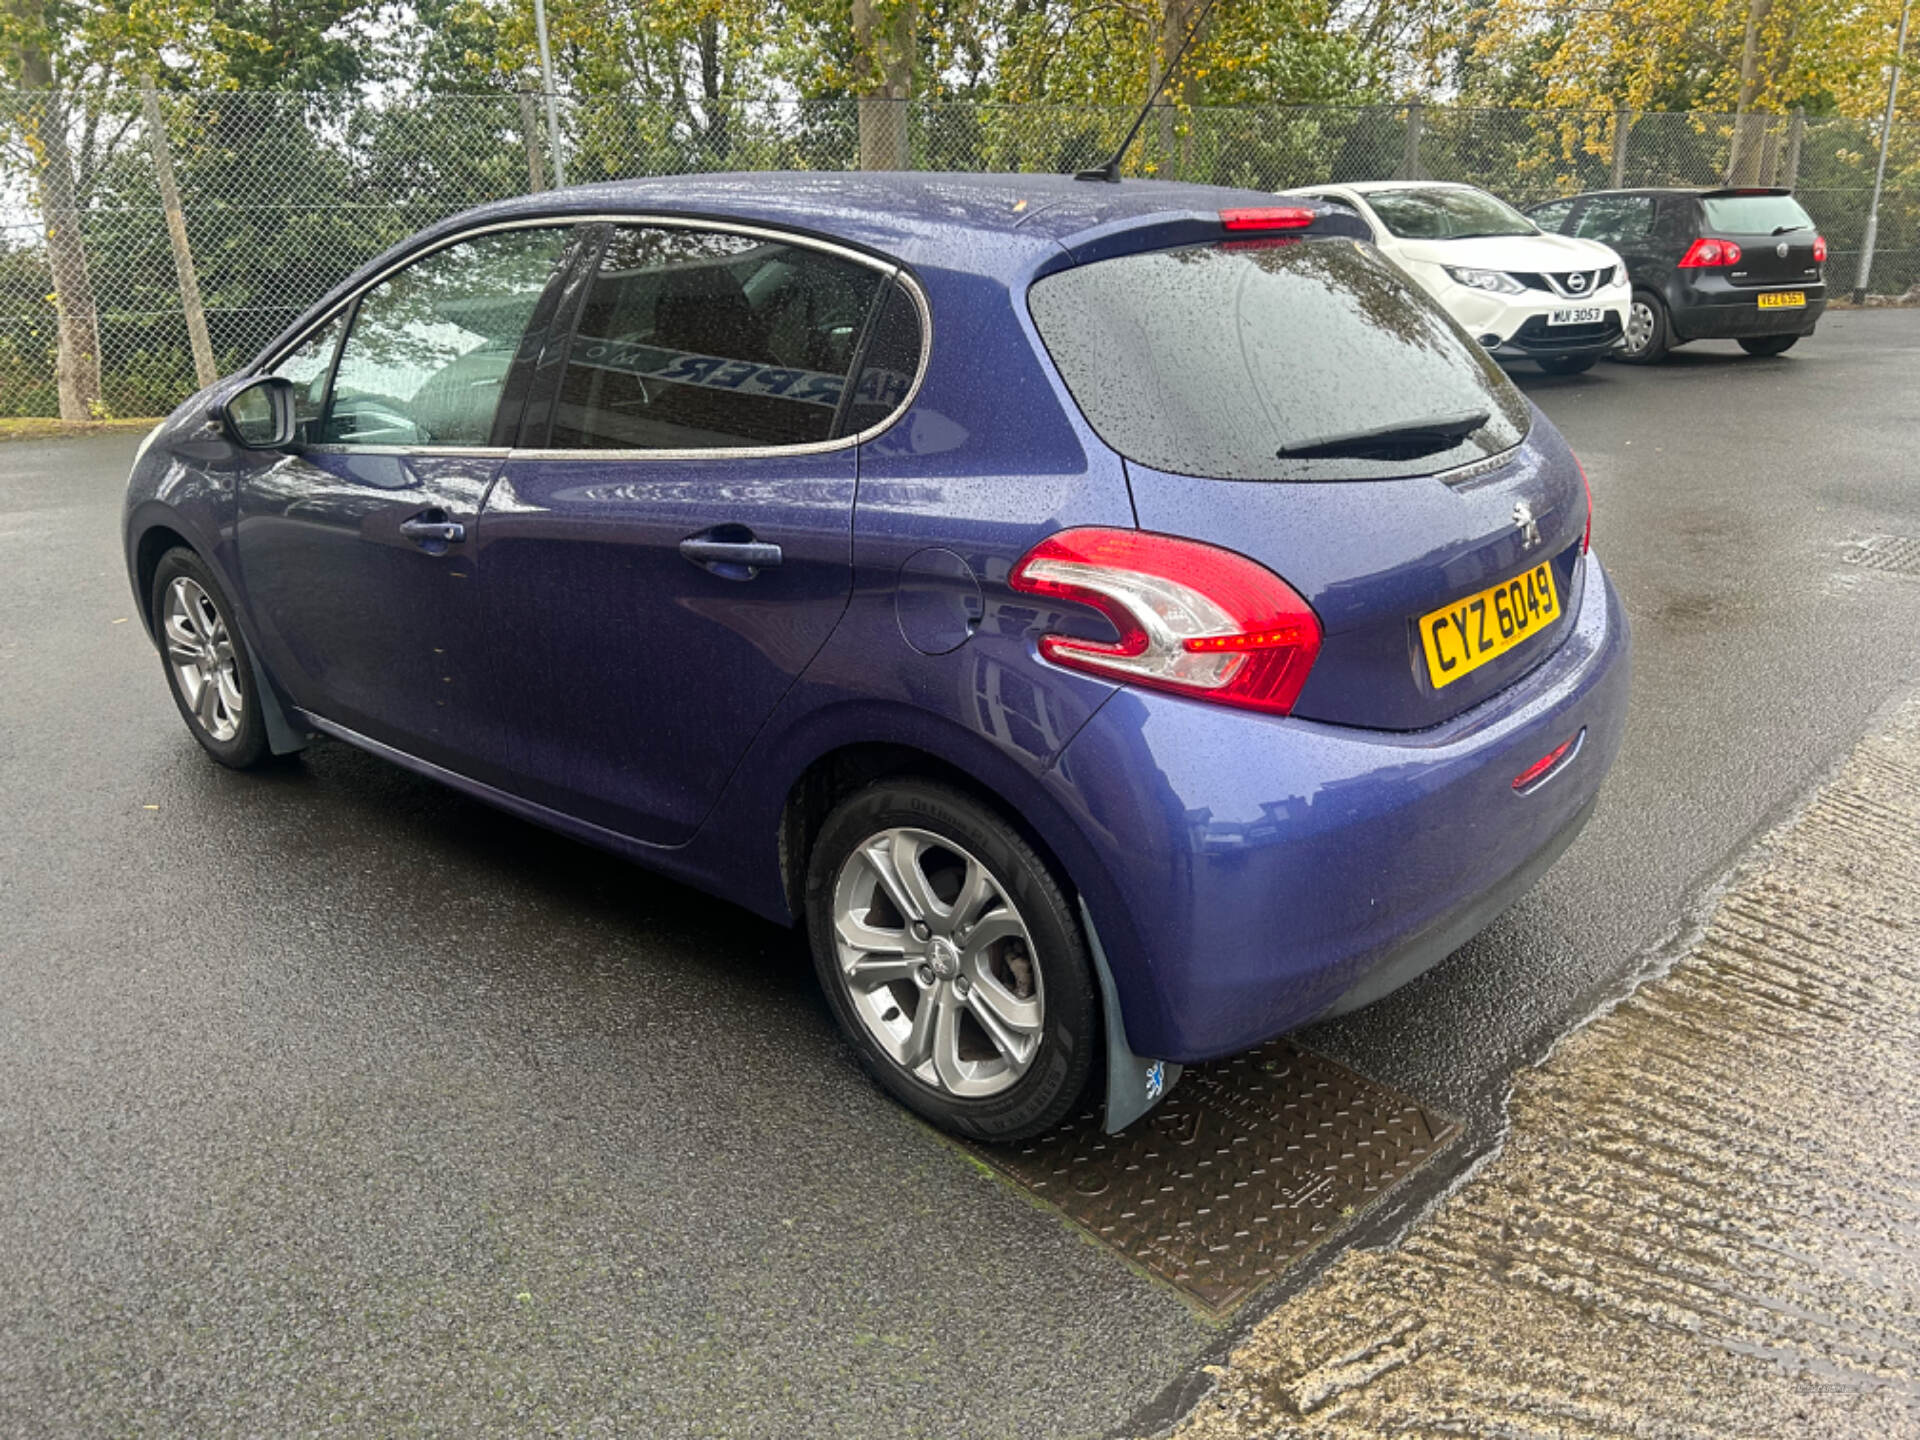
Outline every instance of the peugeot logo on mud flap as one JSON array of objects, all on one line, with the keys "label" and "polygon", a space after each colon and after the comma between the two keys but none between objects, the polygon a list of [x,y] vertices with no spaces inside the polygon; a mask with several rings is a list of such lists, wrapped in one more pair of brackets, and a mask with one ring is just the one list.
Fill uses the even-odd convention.
[{"label": "peugeot logo on mud flap", "polygon": [[1513,508],[1512,517],[1513,523],[1521,529],[1521,545],[1523,551],[1530,550],[1540,543],[1541,538],[1537,521],[1529,505],[1524,501],[1518,501]]}]

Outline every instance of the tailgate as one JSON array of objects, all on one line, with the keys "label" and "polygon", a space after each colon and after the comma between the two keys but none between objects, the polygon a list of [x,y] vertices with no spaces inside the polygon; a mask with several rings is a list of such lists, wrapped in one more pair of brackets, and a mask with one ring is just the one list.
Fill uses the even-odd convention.
[{"label": "tailgate", "polygon": [[[1396,730],[1419,729],[1449,719],[1522,677],[1554,652],[1571,626],[1580,598],[1587,499],[1577,465],[1556,432],[1542,419],[1514,458],[1489,475],[1452,485],[1434,477],[1341,484],[1247,485],[1128,466],[1139,522],[1144,529],[1187,535],[1247,554],[1282,576],[1313,606],[1325,629],[1320,654],[1292,713],[1327,722]],[[1544,600],[1535,574],[1543,564],[1551,574],[1553,616],[1514,612],[1507,586],[1520,582],[1519,609]],[[1476,653],[1497,652],[1467,669],[1456,629],[1464,621]],[[1430,662],[1425,647],[1437,622],[1440,656],[1458,675]],[[1538,537],[1514,517],[1524,505]],[[1497,585],[1504,593],[1477,605]]]},{"label": "tailgate", "polygon": [[1313,606],[1324,630],[1321,649],[1292,713],[1335,723],[1401,730],[1424,728],[1465,710],[1542,662],[1566,634],[1579,601],[1581,543],[1587,516],[1584,481],[1566,446],[1476,342],[1377,252],[1347,240],[1288,240],[1143,251],[1058,272],[1033,285],[1028,304],[1043,341],[1093,430],[1124,457],[1140,527],[1246,554],[1280,576]]}]

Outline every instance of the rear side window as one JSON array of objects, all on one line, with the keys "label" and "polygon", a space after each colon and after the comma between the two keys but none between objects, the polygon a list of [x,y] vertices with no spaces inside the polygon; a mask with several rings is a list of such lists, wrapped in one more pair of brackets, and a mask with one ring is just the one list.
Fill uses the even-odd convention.
[{"label": "rear side window", "polygon": [[800,445],[832,439],[859,340],[886,274],[868,265],[813,249],[729,232],[619,226],[608,239],[571,344],[548,445],[552,448],[691,450]]},{"label": "rear side window", "polygon": [[1126,256],[1069,269],[1036,282],[1028,296],[1036,326],[1078,405],[1105,443],[1136,462],[1177,473],[1236,480],[1350,480],[1427,474],[1505,451],[1525,437],[1531,415],[1526,400],[1480,347],[1375,250],[1342,238],[1205,245]]},{"label": "rear side window", "polygon": [[855,383],[841,431],[846,434],[858,434],[880,424],[896,411],[908,396],[918,371],[922,348],[920,312],[904,285],[895,280],[875,320],[858,379]]},{"label": "rear side window", "polygon": [[1813,228],[1811,219],[1792,195],[1745,195],[1701,197],[1707,228],[1718,232],[1740,235],[1768,235]]}]

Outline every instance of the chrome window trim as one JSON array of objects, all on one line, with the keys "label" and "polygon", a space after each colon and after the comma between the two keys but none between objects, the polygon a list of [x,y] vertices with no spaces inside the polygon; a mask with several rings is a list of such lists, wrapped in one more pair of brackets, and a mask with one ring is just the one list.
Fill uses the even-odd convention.
[{"label": "chrome window trim", "polygon": [[930,362],[932,332],[930,307],[918,282],[898,263],[834,242],[759,224],[645,212],[596,212],[565,216],[541,216],[494,222],[451,234],[405,256],[364,281],[270,355],[242,374],[267,374],[320,329],[352,308],[363,295],[400,271],[447,247],[490,233],[529,228],[568,228],[601,223],[730,233],[814,250],[871,268],[900,283],[917,310],[920,326],[919,362],[905,398],[882,421],[854,435],[805,444],[691,449],[510,449],[501,447],[313,445],[301,453],[359,455],[494,456],[535,459],[669,460],[674,459],[754,459],[827,453],[865,443],[883,433],[911,408],[921,391]]},{"label": "chrome window trim", "polygon": [[356,446],[337,444],[313,444],[302,446],[298,454],[311,454],[361,456],[394,456],[427,455],[438,457],[453,457],[502,458],[514,453],[507,447],[446,446],[400,446],[396,445]]}]

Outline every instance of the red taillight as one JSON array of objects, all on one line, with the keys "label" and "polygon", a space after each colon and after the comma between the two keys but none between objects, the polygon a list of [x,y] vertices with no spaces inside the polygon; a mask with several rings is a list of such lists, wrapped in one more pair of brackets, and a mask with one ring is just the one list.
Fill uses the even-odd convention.
[{"label": "red taillight", "polygon": [[1310,208],[1294,206],[1229,209],[1219,212],[1223,228],[1231,232],[1238,232],[1306,228],[1316,220],[1316,212]]},{"label": "red taillight", "polygon": [[1104,642],[1051,633],[1040,638],[1041,654],[1054,663],[1107,678],[1273,714],[1288,715],[1318,654],[1322,632],[1317,616],[1297,592],[1261,565],[1234,552],[1190,540],[1137,531],[1084,528],[1061,531],[1038,544],[1014,567],[1008,582],[1016,592],[1085,605],[1103,614],[1118,631],[1118,641]]},{"label": "red taillight", "polygon": [[1696,238],[1678,263],[1680,268],[1708,268],[1736,264],[1741,260],[1742,251],[1735,242],[1703,238]]},{"label": "red taillight", "polygon": [[1565,758],[1584,732],[1565,741],[1529,766],[1512,780],[1512,789],[1522,791],[1544,778]]},{"label": "red taillight", "polygon": [[1590,553],[1593,510],[1593,505],[1590,480],[1582,464],[1575,455],[1575,462],[1581,476],[1585,490],[1587,510],[1585,528],[1583,533],[1582,550],[1583,555]]},{"label": "red taillight", "polygon": [[1822,235],[1816,234],[1813,246],[1813,257],[1817,264],[1824,264],[1827,260],[1829,251],[1827,243]]}]

